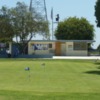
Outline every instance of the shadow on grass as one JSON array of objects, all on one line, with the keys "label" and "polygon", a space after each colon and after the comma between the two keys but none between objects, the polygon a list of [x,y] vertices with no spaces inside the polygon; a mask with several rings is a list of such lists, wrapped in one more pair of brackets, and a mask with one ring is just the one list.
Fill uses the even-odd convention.
[{"label": "shadow on grass", "polygon": [[95,62],[96,65],[100,65],[100,62]]},{"label": "shadow on grass", "polygon": [[91,74],[100,75],[100,71],[88,71],[84,73]]},{"label": "shadow on grass", "polygon": [[97,66],[97,69],[100,69],[100,66]]}]

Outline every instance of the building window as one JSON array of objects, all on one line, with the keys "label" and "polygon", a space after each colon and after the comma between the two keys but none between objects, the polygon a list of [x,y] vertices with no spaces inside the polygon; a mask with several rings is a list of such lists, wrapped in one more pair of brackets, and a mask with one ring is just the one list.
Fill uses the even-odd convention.
[{"label": "building window", "polygon": [[49,44],[49,48],[52,48],[52,44]]},{"label": "building window", "polygon": [[48,44],[33,44],[32,47],[34,50],[48,50]]},{"label": "building window", "polygon": [[83,42],[74,42],[74,50],[87,50],[87,43]]}]

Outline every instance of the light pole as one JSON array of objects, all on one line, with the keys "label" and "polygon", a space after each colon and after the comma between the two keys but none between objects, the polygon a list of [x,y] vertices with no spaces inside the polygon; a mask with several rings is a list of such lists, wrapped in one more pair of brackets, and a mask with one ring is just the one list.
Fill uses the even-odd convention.
[{"label": "light pole", "polygon": [[57,22],[54,22],[53,15],[53,7],[51,10],[51,14],[52,26],[52,39],[53,41],[54,29],[54,24],[58,24],[59,22],[59,17],[60,19],[59,14],[57,14],[55,20]]}]

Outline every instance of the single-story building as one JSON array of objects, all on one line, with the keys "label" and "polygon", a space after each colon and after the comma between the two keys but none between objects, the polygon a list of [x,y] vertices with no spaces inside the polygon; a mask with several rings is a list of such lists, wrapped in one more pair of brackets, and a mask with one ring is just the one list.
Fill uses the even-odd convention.
[{"label": "single-story building", "polygon": [[30,41],[28,44],[28,54],[31,55],[46,55],[61,56],[87,56],[88,54],[88,45],[89,43],[93,43],[95,41],[91,40],[32,40],[34,41]]}]

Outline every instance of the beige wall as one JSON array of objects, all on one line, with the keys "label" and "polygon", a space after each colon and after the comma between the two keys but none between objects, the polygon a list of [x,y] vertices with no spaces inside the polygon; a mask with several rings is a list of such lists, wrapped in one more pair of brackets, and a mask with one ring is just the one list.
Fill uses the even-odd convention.
[{"label": "beige wall", "polygon": [[[55,44],[54,42],[29,42],[28,47],[28,54],[36,54],[39,55],[37,54],[42,55],[51,54],[49,55],[53,54],[54,56]],[[46,45],[51,44],[52,44],[52,48],[48,48],[47,50],[34,50],[34,47],[32,45],[35,44],[48,44]]]},{"label": "beige wall", "polygon": [[[29,42],[28,47],[28,54],[35,54],[39,55],[37,54],[44,55],[49,54],[52,55],[50,54],[55,55],[55,49],[56,45],[55,47],[55,42]],[[87,56],[88,54],[87,50],[74,50],[73,47],[73,42],[62,42],[61,45],[61,56]],[[52,48],[48,48],[48,50],[33,50],[35,49],[31,46],[34,44],[52,44]]]},{"label": "beige wall", "polygon": [[62,43],[61,46],[61,56],[66,56],[66,51],[67,47],[66,49],[66,43]]},{"label": "beige wall", "polygon": [[66,56],[87,56],[88,54],[87,50],[74,50],[73,47],[73,42],[67,42],[66,45]]},{"label": "beige wall", "polygon": [[66,55],[67,56],[87,56],[88,54],[88,52],[84,50],[85,51],[80,50],[82,51],[77,50],[79,51],[68,51]]}]

